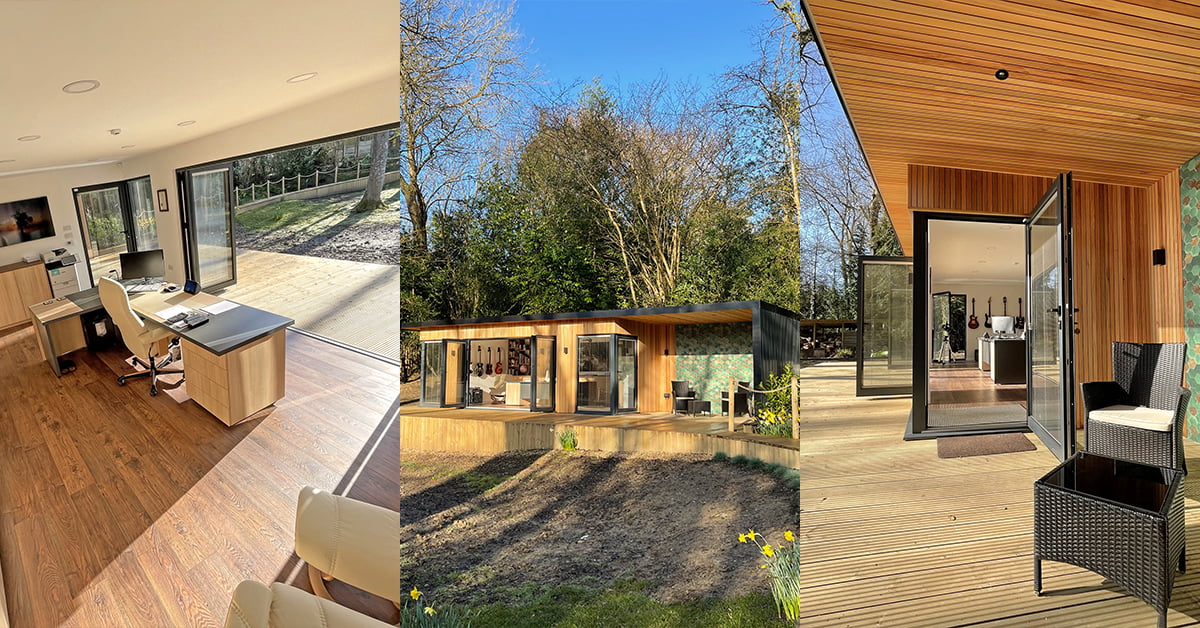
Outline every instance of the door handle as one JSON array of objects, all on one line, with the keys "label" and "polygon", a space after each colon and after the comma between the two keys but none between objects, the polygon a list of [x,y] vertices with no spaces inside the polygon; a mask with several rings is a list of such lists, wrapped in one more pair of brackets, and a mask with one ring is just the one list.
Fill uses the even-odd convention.
[{"label": "door handle", "polygon": [[1062,314],[1062,310],[1061,306],[1057,306],[1048,310],[1047,309],[1047,313],[1053,313],[1057,315],[1061,315]]}]

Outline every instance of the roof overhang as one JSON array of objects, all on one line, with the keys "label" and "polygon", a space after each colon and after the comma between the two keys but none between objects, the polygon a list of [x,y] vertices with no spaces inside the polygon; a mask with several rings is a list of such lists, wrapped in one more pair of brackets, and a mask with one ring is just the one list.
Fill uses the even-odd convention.
[{"label": "roof overhang", "polygon": [[[801,0],[830,68],[830,72],[905,250],[911,252],[910,166],[930,166],[1044,177],[1071,170],[1076,180],[1144,187],[1152,184],[1200,152],[1200,97],[1200,8],[1182,3],[1144,3],[1103,0],[1080,2],[1045,0]],[[996,79],[1000,68],[1009,72],[1006,80]]]},{"label": "roof overhang", "polygon": [[598,311],[507,316],[471,319],[455,319],[427,321],[406,326],[402,329],[423,331],[459,327],[478,327],[496,325],[510,325],[516,323],[556,322],[603,319],[620,319],[652,324],[704,324],[754,321],[754,310],[765,308],[798,319],[794,314],[783,308],[761,301],[734,302]]}]

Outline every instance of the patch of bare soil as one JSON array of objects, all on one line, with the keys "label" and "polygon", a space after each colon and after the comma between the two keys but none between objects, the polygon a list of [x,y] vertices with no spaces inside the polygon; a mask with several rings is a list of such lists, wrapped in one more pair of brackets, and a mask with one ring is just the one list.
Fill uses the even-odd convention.
[{"label": "patch of bare soil", "polygon": [[[553,452],[539,457],[511,479],[482,494],[447,508],[428,508],[433,513],[418,520],[402,514],[403,573],[406,587],[415,585],[434,598],[474,605],[505,600],[515,589],[530,583],[550,586],[564,584],[599,587],[630,578],[653,583],[646,593],[663,602],[712,597],[731,597],[765,589],[766,581],[757,547],[736,542],[738,533],[752,527],[778,543],[785,530],[798,528],[798,495],[771,475],[694,455],[628,454],[583,451]],[[429,486],[419,491],[420,500],[433,499],[439,489]],[[446,454],[430,454],[429,464],[451,463]],[[409,454],[404,459],[424,465],[426,454]],[[457,499],[449,496],[442,505]]]},{"label": "patch of bare soil", "polygon": [[400,388],[400,402],[402,403],[419,400],[419,378],[411,381],[401,383]]}]

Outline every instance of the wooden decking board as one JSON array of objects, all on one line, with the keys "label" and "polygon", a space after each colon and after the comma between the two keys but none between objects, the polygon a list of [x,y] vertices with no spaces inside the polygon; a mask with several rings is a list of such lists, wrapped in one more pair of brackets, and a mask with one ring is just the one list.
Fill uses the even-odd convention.
[{"label": "wooden decking board", "polygon": [[[1036,451],[949,460],[937,459],[935,441],[900,441],[911,402],[906,398],[856,399],[853,394],[853,365],[830,363],[801,370],[801,493],[800,536],[804,564],[801,573],[803,626],[924,626],[957,625],[1015,626],[1154,625],[1155,610],[1093,573],[1056,562],[1043,562],[1045,596],[1035,596],[1032,589],[1032,484],[1057,462],[1032,435]],[[1178,575],[1167,625],[1194,625],[1200,616],[1200,579],[1192,558],[1192,572]],[[1193,557],[1200,545],[1200,487],[1192,475],[1184,481],[1190,550]],[[1189,458],[1196,456],[1198,444],[1189,441],[1184,445]],[[857,433],[857,437],[839,441],[838,428]]]}]

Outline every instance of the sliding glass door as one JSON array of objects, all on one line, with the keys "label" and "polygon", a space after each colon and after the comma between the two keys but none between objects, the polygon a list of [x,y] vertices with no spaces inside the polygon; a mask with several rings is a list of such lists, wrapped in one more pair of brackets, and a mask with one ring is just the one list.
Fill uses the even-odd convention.
[{"label": "sliding glass door", "polygon": [[426,341],[421,344],[421,380],[419,405],[434,407],[464,407],[466,403],[467,341],[446,339],[438,341]]},{"label": "sliding glass door", "polygon": [[73,189],[74,197],[86,254],[90,283],[93,287],[98,277],[107,276],[115,278],[119,271],[119,254],[158,248],[158,242],[150,177],[96,185]]},{"label": "sliding glass door", "polygon": [[236,283],[236,252],[234,236],[231,168],[227,163],[217,166],[187,170],[180,174],[181,184],[184,194],[184,207],[181,213],[185,238],[188,278],[196,281],[202,289],[214,290]]}]

